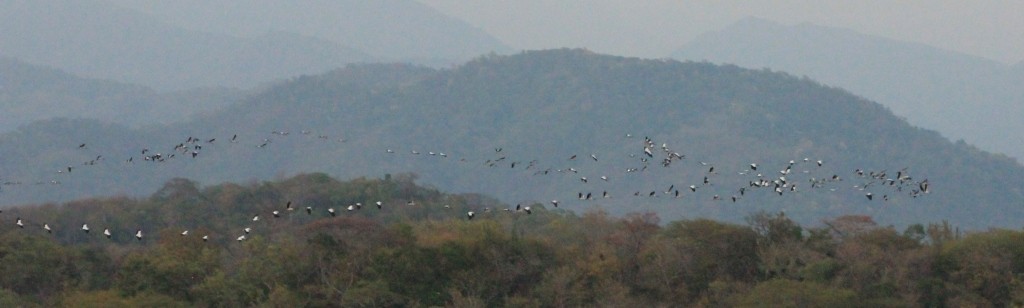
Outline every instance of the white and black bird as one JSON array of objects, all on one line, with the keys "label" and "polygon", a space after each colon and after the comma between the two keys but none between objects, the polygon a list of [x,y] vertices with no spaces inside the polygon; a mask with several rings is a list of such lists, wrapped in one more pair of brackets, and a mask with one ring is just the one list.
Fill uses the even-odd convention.
[{"label": "white and black bird", "polygon": [[185,230],[179,234],[182,236],[187,236],[189,232],[188,230]]},{"label": "white and black bird", "polygon": [[378,209],[382,209],[383,204],[382,201],[376,201],[375,203]]},{"label": "white and black bird", "polygon": [[551,202],[554,207],[557,208],[559,203],[558,200],[552,200]]},{"label": "white and black bird", "polygon": [[16,225],[20,228],[24,228],[24,225],[21,218],[19,216],[16,220]]},{"label": "white and black bird", "polygon": [[272,214],[275,218],[279,218],[280,216],[280,212],[276,210],[275,209],[272,213]]},{"label": "white and black bird", "polygon": [[109,240],[112,236],[112,234],[109,229],[104,229],[103,233]]},{"label": "white and black bird", "polygon": [[243,230],[245,234],[250,234],[251,232],[251,228],[249,227],[244,228]]},{"label": "white and black bird", "polygon": [[238,243],[239,242],[244,241],[246,239],[246,235],[242,235],[237,238]]},{"label": "white and black bird", "polygon": [[252,221],[254,222],[259,221],[259,216],[258,214],[254,216],[253,215]]},{"label": "white and black bird", "polygon": [[203,241],[205,242],[209,240],[209,236],[208,235],[204,235],[202,238]]},{"label": "white and black bird", "polygon": [[90,231],[90,229],[87,224],[83,224],[82,228],[80,229],[86,233],[89,233]]},{"label": "white and black bird", "polygon": [[472,220],[475,215],[475,212],[471,211],[469,211],[468,210],[467,215],[468,220]]},{"label": "white and black bird", "polygon": [[44,227],[44,230],[48,233],[52,233],[52,230],[48,224],[44,224],[43,229]]},{"label": "white and black bird", "polygon": [[329,214],[333,217],[337,216],[336,215],[336,213],[334,209],[332,208],[328,208],[328,210],[327,210]]},{"label": "white and black bird", "polygon": [[139,228],[135,234],[136,239],[140,241],[142,240],[143,236],[142,230],[140,229]]}]

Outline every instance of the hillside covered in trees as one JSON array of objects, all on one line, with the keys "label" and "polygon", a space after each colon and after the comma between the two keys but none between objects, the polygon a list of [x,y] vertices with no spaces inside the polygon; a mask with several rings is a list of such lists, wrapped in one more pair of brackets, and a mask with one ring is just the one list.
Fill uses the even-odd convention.
[{"label": "hillside covered in trees", "polygon": [[597,209],[577,213],[539,204],[508,205],[477,194],[451,194],[417,185],[409,173],[339,181],[319,172],[266,182],[228,183],[203,187],[188,179],[173,179],[147,198],[116,197],[85,199],[62,204],[7,208],[0,215],[0,307],[102,306],[233,307],[249,306],[452,307],[520,306],[525,307],[630,306],[656,307],[707,306],[815,306],[819,307],[1012,306],[1024,304],[1024,231],[994,230],[963,235],[947,223],[922,222],[903,229],[879,226],[868,216],[839,216],[812,226],[801,226],[782,213],[755,212],[737,224],[704,219],[662,221],[657,214],[640,212],[617,218]]},{"label": "hillside covered in trees", "polygon": [[299,77],[248,96],[237,105],[193,121],[137,130],[88,120],[58,119],[35,123],[1,136],[0,201],[5,205],[51,202],[112,195],[145,196],[176,176],[205,184],[277,179],[300,173],[320,172],[342,179],[414,172],[422,184],[457,193],[483,193],[509,204],[559,201],[563,208],[580,212],[601,208],[614,215],[652,211],[667,220],[710,218],[735,223],[756,212],[782,213],[804,225],[843,215],[869,215],[883,225],[942,221],[973,230],[1001,227],[1017,228],[1024,217],[1024,167],[1009,157],[987,153],[962,142],[953,143],[933,131],[913,127],[882,106],[839,89],[782,73],[703,63],[613,57],[580,50],[546,50],[507,56],[487,56],[448,70],[397,64],[352,65],[323,75]]}]

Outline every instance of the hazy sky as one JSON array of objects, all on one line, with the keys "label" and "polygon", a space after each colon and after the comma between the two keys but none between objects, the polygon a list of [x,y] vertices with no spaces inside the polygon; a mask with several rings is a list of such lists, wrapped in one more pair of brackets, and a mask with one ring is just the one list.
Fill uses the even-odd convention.
[{"label": "hazy sky", "polygon": [[666,56],[701,33],[720,29],[746,16],[755,16],[791,25],[807,22],[820,25],[851,29],[862,33],[922,43],[950,50],[981,56],[1009,64],[1024,60],[1024,1],[969,0],[853,1],[787,0],[765,1],[722,1],[712,0],[690,1],[648,0],[643,1],[607,0],[419,0],[446,14],[462,19],[492,34],[514,48],[533,49],[564,47],[585,47],[598,52],[622,55],[659,58]]}]

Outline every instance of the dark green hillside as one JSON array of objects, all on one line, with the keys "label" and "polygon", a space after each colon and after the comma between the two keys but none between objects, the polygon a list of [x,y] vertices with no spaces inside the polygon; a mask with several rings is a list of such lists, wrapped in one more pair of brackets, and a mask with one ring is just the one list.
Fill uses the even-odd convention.
[{"label": "dark green hillside", "polygon": [[[757,210],[782,211],[803,224],[846,214],[870,215],[884,225],[947,220],[956,225],[979,229],[994,226],[1018,227],[1024,214],[1024,195],[1019,175],[1024,169],[1012,159],[983,152],[967,144],[950,142],[934,132],[913,127],[881,106],[841,90],[777,72],[699,63],[612,57],[579,50],[553,50],[481,58],[450,70],[435,70],[399,65],[358,65],[320,76],[304,76],[267,89],[238,105],[198,121],[146,131],[144,145],[167,154],[187,137],[218,138],[194,159],[169,159],[165,162],[92,168],[86,180],[72,173],[63,184],[101,181],[123,186],[128,194],[145,194],[172,177],[188,177],[203,183],[274,178],[302,172],[325,172],[339,178],[417,173],[422,183],[448,191],[485,193],[511,204],[559,200],[562,207],[574,210],[602,208],[617,214],[636,211],[656,211],[664,218],[703,217],[737,221]],[[4,177],[36,177],[39,171],[62,165],[48,159],[48,166],[27,153],[13,157]],[[36,187],[3,187],[6,204],[57,200]],[[773,187],[751,188],[751,180],[777,181],[793,159],[782,196]],[[24,130],[0,138],[0,146],[8,147],[15,140],[41,140]],[[686,157],[664,167],[662,144]],[[72,150],[77,144],[47,143],[45,152]],[[127,147],[112,155],[121,161],[137,154]],[[652,157],[644,163],[644,137],[651,138]],[[914,192],[926,178],[930,188],[928,193]],[[579,193],[592,193],[595,200],[578,200]],[[63,157],[72,161],[86,159],[83,154]],[[237,133],[239,143],[224,143]],[[761,166],[757,171],[747,170],[752,162]],[[76,190],[68,195],[86,196]]]}]

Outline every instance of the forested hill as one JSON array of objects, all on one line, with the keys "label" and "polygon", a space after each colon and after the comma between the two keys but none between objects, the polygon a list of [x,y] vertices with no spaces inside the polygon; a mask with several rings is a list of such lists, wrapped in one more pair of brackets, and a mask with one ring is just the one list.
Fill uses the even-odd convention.
[{"label": "forested hill", "polygon": [[[133,195],[147,195],[172,177],[187,177],[205,183],[273,178],[303,172],[323,172],[341,178],[414,172],[422,183],[448,191],[485,193],[510,204],[558,201],[564,209],[606,208],[613,213],[653,211],[668,219],[703,216],[738,222],[755,210],[782,211],[802,224],[846,214],[870,215],[882,224],[943,221],[970,228],[1017,227],[1024,216],[1023,167],[1008,157],[986,153],[964,143],[952,143],[934,132],[911,126],[881,106],[841,90],[781,73],[702,63],[612,57],[581,50],[550,50],[484,57],[447,71],[402,65],[355,65],[322,76],[305,76],[274,86],[227,110],[196,121],[145,131],[89,131],[106,126],[55,119],[0,137],[4,181],[21,181],[3,188],[3,204],[35,202],[123,192]],[[142,160],[160,152],[159,162]]]},{"label": "forested hill", "polygon": [[744,225],[701,219],[665,221],[650,213],[615,217],[593,209],[578,214],[538,203],[513,206],[473,194],[449,194],[415,184],[409,175],[339,181],[319,172],[273,181],[200,187],[186,179],[173,179],[147,198],[88,198],[60,205],[32,206],[6,209],[0,215],[0,307],[152,307],[333,306],[356,307],[535,307],[590,306],[687,307],[691,306],[932,307],[1018,306],[1024,303],[1024,286],[1017,283],[1024,272],[1024,231],[992,230],[965,235],[946,223],[913,224],[904,229],[878,226],[870,217],[840,216],[821,226],[801,226],[782,213],[752,212]]}]

